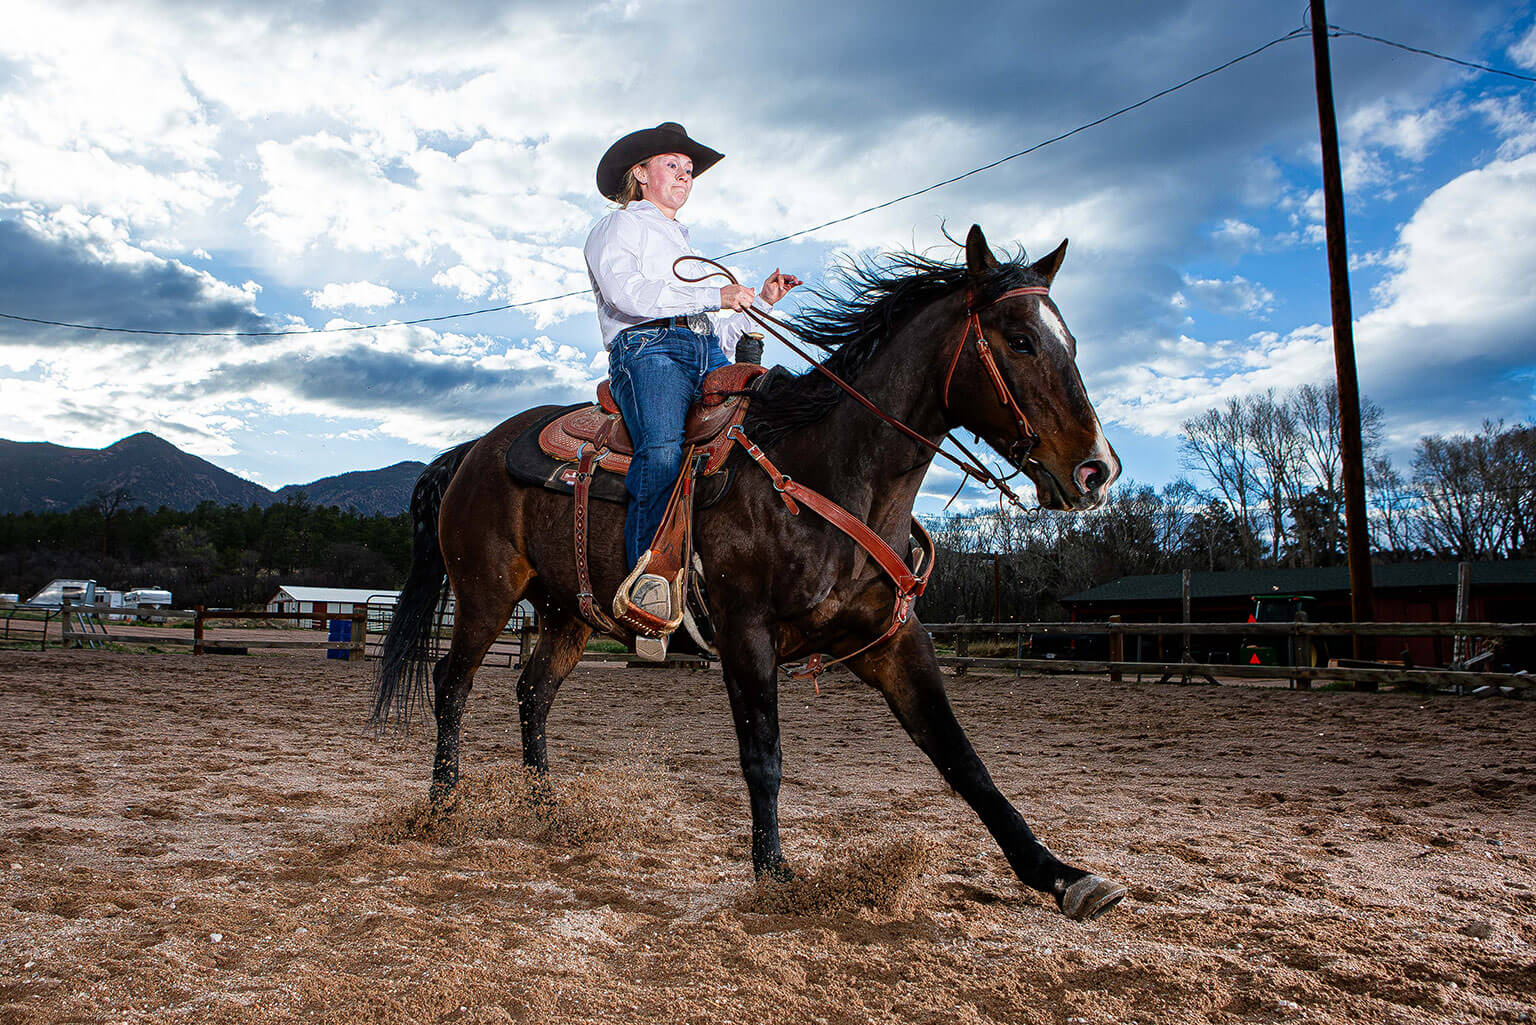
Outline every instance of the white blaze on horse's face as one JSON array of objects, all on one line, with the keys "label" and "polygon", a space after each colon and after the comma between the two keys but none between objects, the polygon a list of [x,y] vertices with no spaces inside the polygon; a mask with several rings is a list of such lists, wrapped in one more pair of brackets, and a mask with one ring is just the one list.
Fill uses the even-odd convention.
[{"label": "white blaze on horse's face", "polygon": [[[1102,505],[1107,499],[1107,488],[1120,474],[1122,465],[1104,433],[1099,418],[1089,405],[1088,415],[1092,418],[1093,435],[1091,447],[1086,457],[1073,468],[1069,478],[1064,480],[1051,474],[1046,490],[1055,492],[1068,509],[1090,509]],[[1060,345],[1068,361],[1075,365],[1076,355],[1076,342],[1050,298],[1042,295],[1034,308],[1041,329],[1038,333],[1042,349],[1053,342]],[[1035,468],[1045,469],[1036,462]]]},{"label": "white blaze on horse's face", "polygon": [[1052,304],[1045,297],[1041,297],[1038,306],[1038,314],[1039,318],[1046,329],[1044,333],[1047,338],[1054,339],[1070,354],[1075,355],[1075,346],[1068,332],[1064,323]]}]

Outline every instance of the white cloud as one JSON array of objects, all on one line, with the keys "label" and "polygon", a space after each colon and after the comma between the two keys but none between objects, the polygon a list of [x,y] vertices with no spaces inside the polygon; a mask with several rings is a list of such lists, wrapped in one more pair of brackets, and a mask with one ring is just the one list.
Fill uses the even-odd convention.
[{"label": "white cloud", "polygon": [[440,287],[454,289],[461,299],[473,299],[485,295],[492,286],[492,280],[484,275],[477,273],[466,265],[460,264],[433,275],[432,282]]},{"label": "white cloud", "polygon": [[1536,153],[1511,160],[1497,162],[1459,176],[1430,195],[1403,228],[1388,261],[1393,270],[1377,291],[1379,306],[1360,319],[1361,353],[1384,371],[1404,367],[1417,369],[1477,358],[1505,360],[1530,353],[1530,325],[1536,322],[1536,250],[1530,243],[1536,236]]},{"label": "white cloud", "polygon": [[1266,314],[1272,310],[1275,298],[1274,294],[1262,285],[1238,275],[1229,280],[1215,279],[1198,279],[1187,276],[1183,279],[1188,296],[1195,303],[1213,312],[1228,315],[1240,314],[1253,316]]},{"label": "white cloud", "polygon": [[364,281],[345,283],[329,283],[319,290],[306,292],[313,306],[320,309],[335,310],[347,307],[366,309],[374,309],[398,303],[401,298],[396,292],[386,286]]},{"label": "white cloud", "polygon": [[1212,232],[1212,238],[1219,243],[1232,248],[1240,252],[1257,248],[1262,238],[1262,231],[1253,225],[1234,218],[1224,218],[1219,228]]},{"label": "white cloud", "polygon": [[1380,99],[1355,108],[1342,127],[1346,147],[1366,147],[1388,149],[1401,156],[1414,161],[1422,160],[1428,153],[1431,147],[1462,115],[1457,107],[1443,104],[1420,109],[1405,108],[1388,99]]},{"label": "white cloud", "polygon": [[1508,48],[1507,52],[1510,58],[1518,65],[1528,68],[1536,68],[1536,23],[1533,23],[1520,40]]}]

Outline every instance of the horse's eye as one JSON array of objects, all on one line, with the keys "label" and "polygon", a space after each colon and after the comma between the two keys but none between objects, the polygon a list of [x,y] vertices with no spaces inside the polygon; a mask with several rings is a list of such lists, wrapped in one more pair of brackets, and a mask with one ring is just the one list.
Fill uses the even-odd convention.
[{"label": "horse's eye", "polygon": [[1035,353],[1038,347],[1036,337],[1032,332],[1025,330],[1012,335],[1008,339],[1008,345],[1016,353],[1031,355]]}]

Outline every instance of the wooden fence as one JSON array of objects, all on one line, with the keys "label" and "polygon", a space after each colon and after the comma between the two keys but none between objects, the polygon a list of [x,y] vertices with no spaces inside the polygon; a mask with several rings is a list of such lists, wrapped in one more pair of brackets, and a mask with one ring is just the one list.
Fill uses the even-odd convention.
[{"label": "wooden fence", "polygon": [[[960,672],[973,668],[1106,674],[1117,683],[1127,674],[1160,674],[1162,678],[1228,678],[1286,680],[1294,687],[1307,689],[1317,680],[1348,682],[1367,690],[1385,684],[1466,689],[1509,687],[1527,690],[1536,685],[1536,679],[1525,672],[1499,673],[1463,669],[1423,668],[1341,659],[1327,666],[1229,664],[1188,660],[1126,661],[1124,638],[1139,635],[1174,635],[1186,638],[1194,636],[1227,636],[1283,639],[1293,661],[1301,664],[1308,639],[1369,637],[1536,638],[1536,624],[1458,623],[1316,623],[1303,620],[1284,623],[1127,623],[1113,616],[1110,622],[1028,623],[954,623],[925,625],[934,640],[953,638],[956,654],[939,658],[939,662]],[[1045,658],[1023,657],[1036,638],[1076,640],[1103,636],[1109,638],[1107,659]],[[1015,657],[973,657],[968,652],[973,638],[1011,638],[1015,641]]]},{"label": "wooden fence", "polygon": [[[264,610],[208,609],[202,606],[187,610],[156,608],[127,609],[96,605],[78,605],[65,601],[59,613],[64,644],[94,647],[104,644],[191,646],[193,655],[239,653],[248,648],[335,650],[346,651],[348,660],[364,658],[367,642],[367,617],[362,606],[345,616],[312,612],[275,612]],[[276,639],[249,637],[208,638],[206,631],[209,622],[241,621],[295,622],[315,620],[351,622],[350,639],[335,641],[316,639]],[[109,626],[103,617],[109,614],[153,621],[191,621],[192,633],[190,637],[165,631],[136,631],[116,625]]]},{"label": "wooden fence", "polygon": [[[1109,622],[953,623],[924,625],[935,641],[953,640],[954,655],[940,655],[938,662],[962,674],[970,669],[1104,674],[1117,683],[1127,674],[1160,675],[1161,679],[1224,678],[1288,681],[1291,687],[1306,689],[1319,680],[1351,683],[1362,689],[1375,689],[1382,684],[1453,688],[1461,692],[1486,692],[1490,688],[1513,688],[1530,695],[1536,679],[1526,672],[1478,671],[1472,668],[1425,668],[1339,659],[1326,666],[1304,664],[1308,639],[1372,637],[1449,637],[1463,650],[1471,639],[1536,638],[1536,623],[1316,623],[1303,620],[1284,623],[1129,623],[1112,616]],[[375,657],[392,609],[358,605],[347,615],[196,608],[184,610],[151,608],[129,609],[64,603],[61,609],[10,603],[0,605],[0,640],[47,646],[49,627],[58,622],[64,645],[97,646],[104,644],[190,646],[194,655],[225,653],[251,648],[341,650],[349,660]],[[1193,661],[1187,654],[1191,636],[1281,641],[1294,665],[1259,665]],[[208,623],[239,621],[297,622],[318,620],[351,622],[349,640],[207,637]],[[537,635],[534,624],[519,616],[510,623],[487,656],[505,656],[507,667],[518,668]],[[1178,660],[1126,660],[1125,638],[1140,636],[1182,636],[1185,657]],[[1107,637],[1107,658],[1025,657],[1038,639],[1075,642]],[[191,621],[191,636],[161,630],[147,631],[107,620],[107,616],[164,622]],[[988,657],[969,654],[971,642],[982,638],[1014,641],[1014,657]],[[589,652],[584,661],[631,662],[636,656]],[[668,660],[699,664],[704,656],[678,656]]]}]

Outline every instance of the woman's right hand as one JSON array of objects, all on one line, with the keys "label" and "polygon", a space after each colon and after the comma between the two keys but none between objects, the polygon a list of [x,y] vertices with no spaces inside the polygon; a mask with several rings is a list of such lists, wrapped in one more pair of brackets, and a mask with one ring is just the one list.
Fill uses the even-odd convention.
[{"label": "woman's right hand", "polygon": [[730,284],[720,287],[720,309],[725,310],[744,310],[751,305],[756,297],[756,291],[749,287],[737,284]]}]

